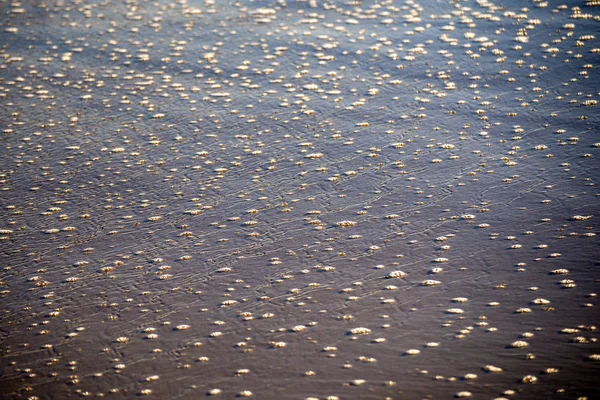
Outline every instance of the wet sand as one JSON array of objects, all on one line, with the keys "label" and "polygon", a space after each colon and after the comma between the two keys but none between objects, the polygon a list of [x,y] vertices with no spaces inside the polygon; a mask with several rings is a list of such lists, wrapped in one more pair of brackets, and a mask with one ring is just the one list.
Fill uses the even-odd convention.
[{"label": "wet sand", "polygon": [[132,398],[167,399],[229,398],[282,399],[592,399],[600,397],[600,346],[598,342],[599,219],[600,121],[597,104],[600,88],[599,8],[597,1],[272,1],[133,1],[0,2],[0,251],[0,397],[8,399]]}]

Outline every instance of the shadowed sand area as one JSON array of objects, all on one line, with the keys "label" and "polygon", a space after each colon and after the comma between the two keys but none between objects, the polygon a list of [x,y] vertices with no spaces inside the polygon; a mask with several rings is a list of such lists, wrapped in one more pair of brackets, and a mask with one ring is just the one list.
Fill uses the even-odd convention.
[{"label": "shadowed sand area", "polygon": [[0,399],[166,399],[235,398],[311,400],[398,399],[600,399],[600,349],[598,329],[599,244],[600,114],[600,1],[438,0],[361,1],[79,0],[32,1],[0,0]]}]

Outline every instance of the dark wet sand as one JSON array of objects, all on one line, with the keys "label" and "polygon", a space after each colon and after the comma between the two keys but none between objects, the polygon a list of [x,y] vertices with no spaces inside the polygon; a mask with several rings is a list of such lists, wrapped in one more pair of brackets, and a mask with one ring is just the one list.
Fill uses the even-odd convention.
[{"label": "dark wet sand", "polygon": [[486,399],[599,399],[600,347],[598,341],[599,219],[600,121],[597,104],[600,88],[600,9],[595,1],[378,1],[130,1],[0,1],[0,220],[0,397],[8,399],[132,398],[181,399],[250,397],[257,399]]}]

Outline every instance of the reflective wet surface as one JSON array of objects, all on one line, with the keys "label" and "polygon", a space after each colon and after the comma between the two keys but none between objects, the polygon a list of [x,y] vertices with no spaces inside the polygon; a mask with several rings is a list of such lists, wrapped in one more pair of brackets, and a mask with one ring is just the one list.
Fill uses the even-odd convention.
[{"label": "reflective wet surface", "polygon": [[258,399],[595,398],[600,393],[597,295],[599,244],[597,238],[600,141],[598,130],[600,3],[593,1],[238,1],[126,1],[0,2],[0,205],[0,305],[0,397],[9,399],[128,398],[184,399],[249,397]]}]

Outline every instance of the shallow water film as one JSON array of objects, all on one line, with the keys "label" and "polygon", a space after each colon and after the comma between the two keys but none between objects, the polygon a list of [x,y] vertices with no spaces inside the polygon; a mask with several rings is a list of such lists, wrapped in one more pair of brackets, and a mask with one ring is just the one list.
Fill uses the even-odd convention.
[{"label": "shallow water film", "polygon": [[600,350],[598,327],[599,244],[600,114],[600,1],[482,0],[280,1],[160,0],[0,0],[0,397],[8,399],[136,398],[161,399],[237,398],[318,400],[389,399],[600,399]]}]

